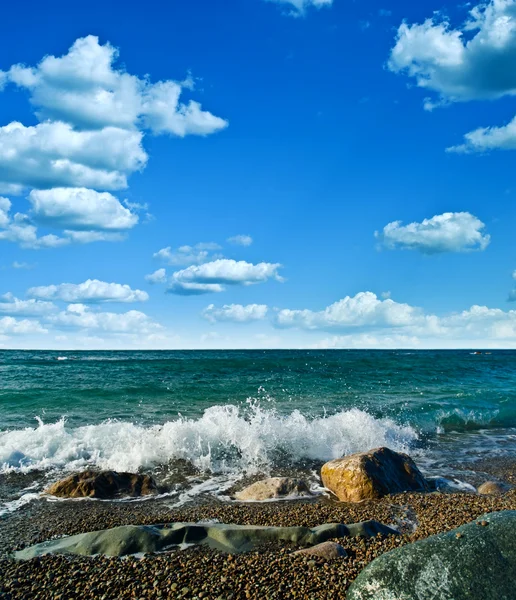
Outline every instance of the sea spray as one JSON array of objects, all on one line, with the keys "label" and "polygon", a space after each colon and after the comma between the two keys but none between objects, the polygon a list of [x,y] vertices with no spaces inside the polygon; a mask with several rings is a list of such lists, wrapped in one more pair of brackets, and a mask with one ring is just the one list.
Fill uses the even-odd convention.
[{"label": "sea spray", "polygon": [[0,472],[43,470],[57,470],[72,471],[90,466],[123,471],[150,469],[177,459],[188,461],[203,473],[247,473],[268,472],[276,466],[295,466],[304,460],[325,461],[355,452],[385,445],[400,451],[406,451],[419,439],[416,430],[408,425],[401,425],[388,418],[378,419],[366,412],[355,408],[320,417],[310,417],[297,410],[283,416],[273,408],[263,408],[256,402],[248,406],[218,405],[206,409],[199,419],[180,417],[160,425],[144,426],[130,422],[111,420],[98,424],[71,428],[64,418],[54,423],[45,423],[39,418],[37,427],[0,432]]}]

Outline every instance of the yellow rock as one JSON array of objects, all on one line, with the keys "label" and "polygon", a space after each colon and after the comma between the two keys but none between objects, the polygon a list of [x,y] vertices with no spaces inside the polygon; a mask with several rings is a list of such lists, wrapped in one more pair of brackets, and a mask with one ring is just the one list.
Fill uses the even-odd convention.
[{"label": "yellow rock", "polygon": [[394,494],[409,491],[428,491],[428,486],[423,476],[412,459],[408,455],[395,452],[387,448],[377,448],[367,452],[355,454],[328,462],[321,468],[321,476],[324,486],[344,502],[358,502],[369,499],[377,499],[389,494]]}]

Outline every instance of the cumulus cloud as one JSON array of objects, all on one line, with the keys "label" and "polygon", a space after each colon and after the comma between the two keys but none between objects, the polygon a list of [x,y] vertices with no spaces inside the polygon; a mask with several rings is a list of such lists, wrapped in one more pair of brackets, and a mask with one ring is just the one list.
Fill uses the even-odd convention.
[{"label": "cumulus cloud", "polygon": [[222,257],[214,252],[221,249],[220,245],[212,242],[207,243],[199,243],[192,246],[188,245],[182,246],[175,250],[170,247],[163,248],[154,254],[153,257],[162,261],[170,265],[179,266],[186,266],[202,264]]},{"label": "cumulus cloud", "polygon": [[147,281],[152,284],[161,283],[165,283],[167,279],[166,272],[165,268],[161,268],[152,273],[145,276],[146,281]]},{"label": "cumulus cloud", "polygon": [[308,8],[317,8],[328,7],[333,4],[333,0],[266,0],[280,4],[288,5],[291,10],[290,14],[293,16],[299,16],[304,15]]},{"label": "cumulus cloud", "polygon": [[213,304],[211,304],[201,312],[203,317],[212,322],[217,322],[224,321],[229,322],[244,323],[262,320],[266,318],[268,311],[267,305],[252,304],[245,306],[236,304],[225,305],[219,309]]},{"label": "cumulus cloud", "polygon": [[88,187],[107,190],[115,190],[127,187],[127,174],[144,169],[147,161],[147,155],[141,146],[142,132],[135,130],[128,130],[112,127],[94,131],[77,131],[69,124],[62,122],[46,122],[33,126],[27,127],[17,121],[0,128],[0,184],[5,185],[15,185],[21,188],[29,187],[41,189],[55,187]]},{"label": "cumulus cloud", "polygon": [[39,236],[30,216],[21,225],[6,221],[5,211],[0,206],[0,240],[14,241],[27,248],[54,247],[72,242],[117,241],[123,237],[105,231],[128,230],[137,223],[136,206],[126,202],[125,207],[113,196],[106,192],[127,188],[128,175],[144,169],[149,158],[142,146],[144,132],[177,136],[196,135],[204,136],[225,129],[227,121],[203,109],[197,100],[183,100],[184,93],[194,93],[193,78],[183,81],[166,80],[152,83],[148,77],[140,78],[115,65],[119,51],[108,43],[102,45],[94,35],[76,40],[67,53],[62,57],[46,56],[37,66],[14,65],[5,72],[0,72],[0,91],[9,84],[26,90],[40,123],[30,126],[12,122],[0,128],[0,193],[14,195],[32,189],[29,199],[34,205],[33,218],[46,225],[63,227],[65,234],[60,237]]},{"label": "cumulus cloud", "polygon": [[373,292],[362,292],[353,297],[347,296],[321,311],[284,309],[279,311],[275,318],[275,326],[283,328],[298,328],[312,330],[322,330],[343,329],[361,327],[401,327],[415,324],[421,317],[421,310],[406,304],[398,303],[390,299],[380,300]]},{"label": "cumulus cloud", "polygon": [[37,320],[23,319],[18,319],[8,316],[0,318],[0,335],[17,335],[34,334],[47,333],[47,331]]},{"label": "cumulus cloud", "polygon": [[475,305],[464,311],[441,316],[425,313],[422,309],[395,302],[389,299],[381,301],[372,292],[362,292],[352,298],[347,297],[321,311],[284,309],[278,312],[274,320],[274,326],[281,328],[294,328],[303,330],[336,332],[339,334],[317,342],[314,347],[329,348],[333,347],[396,348],[439,347],[499,347],[516,346],[516,310],[505,311],[497,308]]},{"label": "cumulus cloud", "polygon": [[227,239],[227,242],[231,244],[243,246],[249,246],[253,243],[253,239],[251,236],[247,235],[237,235]]},{"label": "cumulus cloud", "polygon": [[82,231],[95,230],[104,230],[119,231],[129,229],[135,226],[138,221],[138,216],[122,205],[117,198],[107,192],[100,193],[90,189],[82,188],[55,188],[48,190],[32,190],[29,195],[29,199],[32,205],[32,214],[35,221],[51,227]]},{"label": "cumulus cloud", "polygon": [[107,332],[150,334],[161,330],[162,326],[155,322],[143,312],[132,310],[125,313],[99,312],[94,311],[89,307],[80,303],[76,303],[68,305],[67,309],[49,317],[48,320],[52,325],[62,328],[80,329],[87,330],[97,330]]},{"label": "cumulus cloud", "polygon": [[183,290],[190,293],[206,293],[223,291],[225,285],[249,285],[263,283],[270,279],[282,282],[283,279],[278,272],[282,265],[278,263],[263,263],[254,264],[243,261],[237,261],[230,259],[219,259],[200,265],[193,265],[185,269],[173,273],[170,283],[169,292],[174,293],[179,293]]},{"label": "cumulus cloud", "polygon": [[445,252],[463,252],[477,250],[484,250],[490,242],[490,236],[481,232],[486,227],[479,219],[467,212],[447,213],[423,220],[421,223],[415,222],[404,226],[401,221],[395,221],[385,226],[382,232],[375,232],[376,237],[384,248],[391,249],[402,249],[417,250],[425,254],[433,254]]},{"label": "cumulus cloud", "polygon": [[507,124],[499,127],[482,127],[464,135],[464,144],[448,147],[447,152],[463,153],[486,152],[493,149],[508,150],[512,150],[516,149],[516,117]]},{"label": "cumulus cloud", "polygon": [[[2,213],[0,208],[0,218],[2,218],[2,223],[0,223],[0,242],[1,240],[17,243],[23,248],[31,249],[54,248],[69,244],[71,240],[69,238],[61,237],[51,234],[42,236],[38,236],[37,229],[32,223],[28,215],[20,213],[17,213],[12,217],[7,213]],[[7,216],[7,223],[3,218],[4,214]]]},{"label": "cumulus cloud", "polygon": [[57,309],[56,305],[51,302],[36,300],[37,299],[22,300],[18,299],[11,293],[0,295],[0,313],[19,316],[37,316],[46,315],[53,312]]},{"label": "cumulus cloud", "polygon": [[[516,95],[516,73],[514,66],[516,59],[516,0],[491,0],[471,8],[467,21],[460,28],[453,28],[446,17],[435,16],[420,24],[402,23],[398,29],[396,43],[391,52],[388,66],[392,71],[405,74],[414,79],[419,87],[438,95],[426,98],[424,106],[428,111],[448,103],[484,99],[494,99]],[[466,134],[464,144],[450,147],[449,151],[462,152],[483,151],[496,148],[509,149],[514,148],[514,121],[503,127],[484,127]]]},{"label": "cumulus cloud", "polygon": [[129,285],[116,283],[109,283],[97,280],[88,280],[80,284],[63,283],[58,285],[40,286],[30,288],[27,293],[30,297],[48,300],[60,300],[71,303],[94,303],[117,302],[130,303],[147,301],[149,297],[146,292],[139,290],[133,290]]},{"label": "cumulus cloud", "polygon": [[428,19],[422,24],[412,24],[402,23],[398,30],[396,43],[390,54],[389,68],[396,72],[404,72],[415,79],[419,87],[435,91],[446,101],[456,102],[477,99],[493,99],[516,94],[516,73],[513,67],[516,57],[516,0],[492,0],[475,6],[470,12],[470,19],[460,28],[453,29],[447,18],[435,17]]},{"label": "cumulus cloud", "polygon": [[221,284],[209,284],[197,283],[181,282],[172,280],[167,289],[167,293],[184,296],[195,296],[213,293],[222,293],[225,289]]},{"label": "cumulus cloud", "polygon": [[187,134],[206,135],[225,128],[228,122],[204,110],[199,103],[191,100],[185,104],[180,101],[183,91],[192,87],[190,79],[188,83],[169,80],[152,83],[147,78],[141,79],[113,66],[118,58],[118,50],[108,43],[100,45],[98,37],[90,35],[76,40],[66,55],[61,57],[47,56],[34,68],[16,64],[5,73],[6,80],[29,91],[32,104],[36,107],[38,117],[42,120],[61,121],[74,124],[77,128],[90,130],[111,127],[126,129],[149,128],[155,133],[168,133],[182,137]]}]

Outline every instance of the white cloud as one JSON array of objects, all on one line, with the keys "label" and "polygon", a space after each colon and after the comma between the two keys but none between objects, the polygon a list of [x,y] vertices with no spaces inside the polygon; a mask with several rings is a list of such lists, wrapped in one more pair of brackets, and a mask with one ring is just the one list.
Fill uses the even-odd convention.
[{"label": "white cloud", "polygon": [[399,27],[395,46],[392,50],[389,62],[390,69],[397,72],[404,72],[415,79],[419,87],[438,92],[443,100],[453,102],[477,99],[490,99],[516,94],[516,72],[513,67],[516,57],[516,0],[492,0],[474,7],[470,12],[470,18],[462,28],[453,29],[446,19],[429,18],[422,24],[403,24]]},{"label": "white cloud", "polygon": [[424,313],[421,309],[389,300],[380,301],[371,291],[357,294],[354,298],[347,297],[319,312],[308,310],[282,310],[277,313],[274,323],[277,327],[316,331],[342,331],[344,335],[338,335],[318,341],[313,347],[329,348],[334,347],[392,348],[442,347],[509,347],[516,346],[516,310],[504,311],[500,309],[476,305],[464,311],[443,316]]},{"label": "white cloud", "polygon": [[[398,30],[396,43],[391,53],[388,65],[392,71],[404,73],[415,80],[419,87],[437,93],[437,98],[425,98],[424,108],[428,110],[453,102],[462,102],[481,99],[494,99],[516,95],[516,71],[514,67],[516,59],[516,0],[489,0],[472,8],[468,19],[461,27],[454,29],[446,18],[438,17],[429,18],[422,24],[401,24]],[[506,126],[479,128],[465,135],[465,143],[448,149],[454,152],[475,152],[498,148],[503,149],[512,149],[516,148],[514,120]]]},{"label": "white cloud", "polygon": [[95,230],[99,231],[119,231],[129,229],[135,226],[138,221],[138,216],[122,205],[117,198],[107,192],[100,193],[90,189],[82,188],[55,188],[48,190],[32,190],[29,197],[32,207],[33,218],[37,222],[52,227],[83,231]]},{"label": "white cloud", "polygon": [[126,303],[147,301],[149,297],[145,291],[131,289],[129,285],[116,283],[109,283],[97,280],[88,280],[80,284],[65,283],[57,285],[43,286],[33,287],[28,290],[28,295],[34,298],[40,298],[48,300],[60,300],[72,303],[89,303],[122,302]]},{"label": "white cloud", "polygon": [[490,242],[490,236],[481,232],[485,226],[479,219],[467,212],[459,213],[446,213],[424,220],[420,223],[416,222],[404,225],[399,221],[392,222],[385,226],[382,232],[375,232],[375,235],[385,249],[402,249],[417,250],[426,254],[432,254],[446,252],[462,252],[476,250],[484,250]]},{"label": "white cloud", "polygon": [[0,296],[0,313],[9,315],[26,316],[37,316],[46,315],[55,311],[58,308],[52,302],[42,301],[34,299],[24,300],[17,299],[12,293],[7,293]]},{"label": "white cloud", "polygon": [[296,16],[300,16],[304,14],[308,8],[321,8],[325,6],[330,6],[333,4],[333,0],[266,0],[280,4],[285,4],[292,8],[291,15]]},{"label": "white cloud", "polygon": [[508,150],[516,150],[516,117],[506,125],[499,127],[483,127],[470,132],[465,135],[463,144],[447,148],[448,152],[464,153],[485,152],[495,149]]},{"label": "white cloud", "polygon": [[211,284],[193,283],[181,282],[172,280],[166,291],[172,294],[186,296],[194,296],[212,293],[222,293],[225,289],[221,284]]},{"label": "white cloud", "polygon": [[213,252],[221,249],[220,245],[210,242],[208,243],[199,243],[193,246],[187,245],[182,246],[175,250],[170,247],[163,248],[154,254],[153,257],[163,261],[169,265],[182,266],[187,266],[197,264],[202,264],[222,257],[217,254],[213,254]]},{"label": "white cloud", "polygon": [[253,239],[251,236],[247,235],[239,235],[228,238],[227,241],[231,244],[243,246],[249,246],[253,243]]},{"label": "white cloud", "polygon": [[318,349],[388,349],[411,348],[416,349],[420,348],[422,344],[420,339],[415,336],[398,335],[394,334],[382,335],[364,333],[356,335],[334,336],[320,340],[311,347]]},{"label": "white cloud", "polygon": [[45,122],[34,126],[26,127],[17,121],[0,128],[0,185],[18,185],[20,190],[25,187],[41,188],[62,187],[88,187],[107,190],[127,188],[127,174],[144,169],[148,157],[141,145],[142,133],[136,130],[128,130],[112,127],[91,131],[75,131],[70,124],[62,122]]},{"label": "white cloud", "polygon": [[[76,40],[65,56],[45,56],[37,66],[14,65],[5,72],[0,72],[0,91],[10,84],[26,89],[40,123],[29,127],[14,121],[0,128],[0,193],[14,195],[32,189],[29,198],[34,205],[33,215],[24,215],[16,221],[8,217],[9,207],[0,210],[0,240],[15,242],[27,248],[55,247],[73,242],[116,241],[123,239],[122,235],[105,232],[127,230],[137,224],[136,210],[146,209],[146,205],[126,202],[124,206],[107,192],[126,188],[129,174],[145,169],[148,157],[142,146],[143,133],[148,130],[155,134],[167,133],[181,137],[192,134],[204,136],[225,128],[228,122],[204,110],[198,102],[193,100],[182,101],[183,92],[194,93],[194,82],[191,77],[181,82],[169,80],[151,83],[149,77],[139,78],[114,65],[119,52],[108,43],[101,45],[94,35]],[[63,236],[39,236],[32,219],[65,229]]]},{"label": "white cloud", "polygon": [[27,67],[23,65],[15,65],[3,76],[10,82],[29,91],[32,103],[37,109],[37,115],[42,120],[65,121],[80,129],[100,129],[111,127],[131,130],[135,128],[149,128],[155,133],[170,133],[181,137],[188,134],[205,135],[224,129],[227,125],[227,121],[203,110],[198,102],[192,101],[183,104],[180,99],[184,88],[192,88],[191,82],[161,81],[153,84],[146,78],[141,79],[113,66],[118,57],[118,50],[108,43],[101,45],[98,38],[90,35],[76,40],[66,55],[61,57],[47,56],[35,67]]},{"label": "white cloud", "polygon": [[147,281],[152,284],[161,283],[166,283],[167,278],[166,275],[166,270],[163,268],[161,268],[152,273],[145,276],[146,281]]},{"label": "white cloud", "polygon": [[213,304],[211,304],[201,312],[203,317],[212,322],[226,321],[231,322],[243,323],[262,320],[266,318],[268,311],[267,305],[252,304],[245,306],[237,304],[225,305],[219,309]]},{"label": "white cloud", "polygon": [[69,244],[71,240],[51,234],[38,237],[37,229],[31,222],[28,216],[17,212],[12,219],[8,214],[8,222],[4,227],[0,226],[0,241],[8,241],[17,243],[23,248],[31,249],[54,248]]},{"label": "white cloud", "polygon": [[37,321],[26,319],[19,320],[9,316],[0,318],[0,335],[17,335],[34,334],[47,333],[47,330]]},{"label": "white cloud", "polygon": [[95,312],[89,307],[82,304],[70,304],[65,311],[59,313],[48,318],[49,322],[58,327],[109,332],[149,334],[154,333],[162,329],[161,325],[153,321],[149,316],[139,311],[132,310],[125,313],[99,312]]},{"label": "white cloud", "polygon": [[169,293],[206,293],[223,291],[225,285],[248,285],[267,282],[268,278],[283,281],[277,270],[282,266],[278,263],[263,263],[254,264],[243,261],[237,261],[230,259],[220,259],[200,265],[193,265],[185,269],[173,273],[170,282]]},{"label": "white cloud", "polygon": [[275,318],[275,326],[283,328],[298,328],[312,330],[323,330],[344,329],[362,327],[402,327],[415,324],[420,320],[422,314],[420,310],[407,304],[400,304],[390,299],[379,300],[373,292],[362,292],[353,297],[348,296],[329,306],[322,311],[284,309],[279,311]]},{"label": "white cloud", "polygon": [[33,269],[37,265],[27,263],[25,262],[14,261],[12,264],[12,268],[15,269],[29,270]]},{"label": "white cloud", "polygon": [[11,202],[6,198],[0,196],[0,228],[8,227],[10,220],[9,212],[11,208]]}]

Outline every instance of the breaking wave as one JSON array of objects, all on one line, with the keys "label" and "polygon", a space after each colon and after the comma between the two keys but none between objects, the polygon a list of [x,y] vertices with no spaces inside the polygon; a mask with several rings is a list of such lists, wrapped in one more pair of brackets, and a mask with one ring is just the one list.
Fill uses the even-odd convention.
[{"label": "breaking wave", "polygon": [[267,471],[276,466],[294,466],[304,461],[324,461],[380,446],[388,446],[395,450],[406,451],[418,440],[418,434],[414,428],[398,424],[390,419],[378,419],[366,412],[355,408],[327,416],[309,417],[296,410],[286,416],[252,403],[249,407],[222,405],[209,407],[198,420],[181,417],[160,425],[144,426],[129,422],[109,420],[99,424],[71,428],[64,418],[54,423],[44,423],[40,418],[36,427],[0,432],[0,472],[28,472],[34,470],[77,470],[88,466],[123,471],[147,470],[179,459],[188,461],[201,471],[207,473],[252,473]]}]

